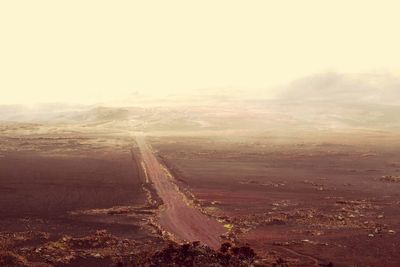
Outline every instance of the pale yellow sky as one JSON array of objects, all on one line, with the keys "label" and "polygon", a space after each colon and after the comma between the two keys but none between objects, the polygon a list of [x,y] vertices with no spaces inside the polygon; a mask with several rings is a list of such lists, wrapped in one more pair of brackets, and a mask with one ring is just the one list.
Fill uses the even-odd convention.
[{"label": "pale yellow sky", "polygon": [[232,0],[172,1],[91,1],[79,0],[57,1],[17,1],[0,1],[0,104],[45,102],[58,101],[88,103],[113,100],[135,91],[157,94],[179,93],[206,88],[232,87],[245,89],[264,88],[273,92],[275,85],[282,84],[302,76],[325,71],[354,72],[388,71],[397,73],[400,68],[399,1],[305,0],[281,1],[236,1]]}]

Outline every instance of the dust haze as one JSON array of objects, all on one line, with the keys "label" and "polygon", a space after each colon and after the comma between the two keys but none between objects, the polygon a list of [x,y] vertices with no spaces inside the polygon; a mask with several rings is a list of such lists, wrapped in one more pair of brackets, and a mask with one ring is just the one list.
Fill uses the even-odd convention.
[{"label": "dust haze", "polygon": [[397,1],[250,1],[162,1],[148,2],[87,0],[62,2],[39,1],[0,2],[0,188],[0,266],[230,266],[234,267],[267,266],[275,267],[314,266],[400,266],[400,74],[399,55],[400,39],[396,34],[399,22]]},{"label": "dust haze", "polygon": [[130,131],[162,131],[166,130],[179,132],[198,131],[235,130],[251,133],[266,131],[287,130],[287,134],[297,135],[299,130],[312,130],[355,131],[397,133],[400,121],[397,116],[400,111],[400,77],[389,74],[349,74],[329,72],[312,75],[294,80],[275,89],[274,96],[265,94],[262,89],[254,90],[246,90],[234,88],[221,88],[213,90],[201,90],[155,97],[137,92],[121,97],[119,101],[86,105],[82,104],[58,103],[23,105],[0,105],[0,120],[6,122],[74,124],[82,125],[86,123],[115,124]]}]

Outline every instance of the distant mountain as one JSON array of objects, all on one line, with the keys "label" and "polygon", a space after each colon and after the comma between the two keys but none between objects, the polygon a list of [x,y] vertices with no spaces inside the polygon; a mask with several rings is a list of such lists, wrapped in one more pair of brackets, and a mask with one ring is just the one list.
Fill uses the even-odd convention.
[{"label": "distant mountain", "polygon": [[29,107],[17,105],[0,106],[0,121],[37,122],[85,123],[90,122],[115,122],[121,125],[129,125],[140,130],[169,130],[173,131],[229,129],[260,130],[300,128],[314,129],[319,128],[356,128],[389,129],[400,130],[400,78],[391,75],[326,73],[307,77],[292,82],[280,90],[280,94],[274,99],[263,97],[259,94],[238,90],[224,90],[212,92],[208,91],[194,95],[170,96],[164,99],[146,99],[146,105],[140,106],[96,106],[72,105],[56,103]]},{"label": "distant mountain", "polygon": [[81,112],[71,117],[71,119],[79,121],[111,121],[128,120],[130,116],[130,110],[126,108],[122,108],[102,107],[96,107],[91,109],[84,112]]},{"label": "distant mountain", "polygon": [[392,75],[384,74],[348,74],[326,73],[307,77],[294,81],[287,86],[280,95],[280,99],[285,99],[295,101],[327,101],[335,103],[355,103],[359,102],[375,104],[389,104],[400,105],[400,78]]},{"label": "distant mountain", "polygon": [[275,102],[278,108],[299,119],[315,124],[328,125],[346,127],[400,128],[400,88],[400,78],[391,75],[353,74],[326,73],[308,77],[292,82],[284,89]]}]

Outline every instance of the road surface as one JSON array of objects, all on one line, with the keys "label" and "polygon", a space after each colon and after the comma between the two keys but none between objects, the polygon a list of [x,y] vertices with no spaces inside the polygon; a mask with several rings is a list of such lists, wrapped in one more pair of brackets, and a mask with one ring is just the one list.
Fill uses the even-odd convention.
[{"label": "road surface", "polygon": [[220,244],[219,236],[225,232],[222,224],[202,213],[195,207],[189,205],[185,196],[181,193],[173,180],[173,178],[160,163],[147,143],[144,136],[137,136],[136,138],[139,149],[146,168],[146,172],[148,176],[159,196],[164,201],[163,209],[161,209],[159,216],[159,223],[163,229],[167,231],[173,235],[177,241],[200,241],[215,249],[219,248]]}]

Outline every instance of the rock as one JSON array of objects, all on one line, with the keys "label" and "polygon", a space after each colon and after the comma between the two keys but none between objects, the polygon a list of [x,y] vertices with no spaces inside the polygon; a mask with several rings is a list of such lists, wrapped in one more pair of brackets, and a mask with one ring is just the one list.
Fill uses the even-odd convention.
[{"label": "rock", "polygon": [[150,266],[159,266],[163,264],[162,266],[214,266],[218,267],[227,266],[251,266],[255,259],[255,253],[250,247],[246,246],[238,247],[234,246],[229,243],[224,243],[219,251],[215,251],[208,247],[200,244],[186,243],[188,244],[181,245],[171,244],[163,250],[160,251],[154,254],[150,260]]},{"label": "rock", "polygon": [[0,251],[0,266],[16,266],[25,267],[29,266],[26,259],[22,257],[11,252],[5,251]]}]

